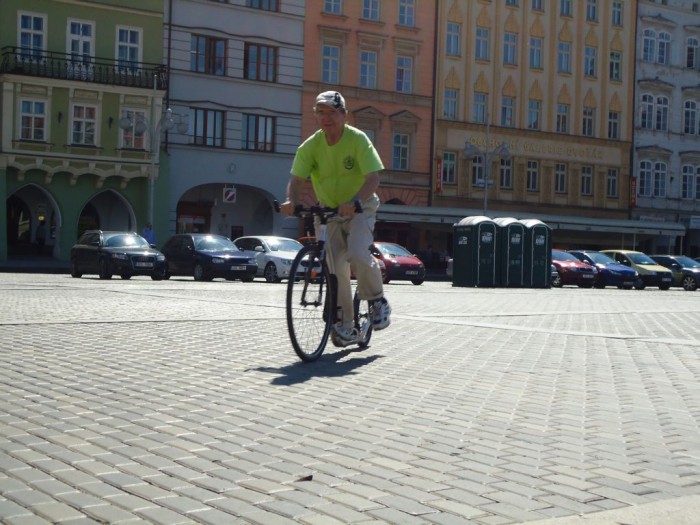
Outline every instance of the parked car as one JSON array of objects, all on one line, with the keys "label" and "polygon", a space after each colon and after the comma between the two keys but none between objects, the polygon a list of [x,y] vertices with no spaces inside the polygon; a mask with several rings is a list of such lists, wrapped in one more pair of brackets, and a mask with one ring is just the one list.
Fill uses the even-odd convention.
[{"label": "parked car", "polygon": [[553,264],[551,264],[550,273],[550,282],[552,287],[561,287],[562,285],[561,278],[558,271],[556,266]]},{"label": "parked car", "polygon": [[650,257],[659,264],[671,270],[673,278],[673,286],[678,286],[683,288],[688,291],[695,291],[698,287],[700,280],[700,262],[694,260],[689,257],[682,255],[651,255]]},{"label": "parked car", "polygon": [[632,289],[635,283],[639,278],[638,271],[617,262],[607,255],[597,251],[589,250],[569,250],[567,251],[583,262],[596,267],[598,271],[594,286],[598,288],[603,288],[607,286],[616,286],[622,289]]},{"label": "parked car", "polygon": [[598,272],[597,268],[581,261],[572,254],[562,250],[553,249],[552,252],[552,263],[556,268],[560,277],[561,283],[557,286],[574,285],[585,288],[591,288],[594,284]]},{"label": "parked car", "polygon": [[386,269],[385,284],[393,280],[406,280],[410,281],[415,285],[420,285],[425,281],[426,270],[422,261],[404,247],[396,243],[384,242],[374,242],[370,247],[370,251],[384,262]]},{"label": "parked car", "polygon": [[601,250],[601,252],[611,257],[617,262],[634,269],[638,272],[640,278],[635,284],[635,289],[643,289],[647,286],[655,286],[662,290],[668,290],[672,283],[672,274],[668,269],[658,264],[645,253],[637,251],[619,249],[621,250]]},{"label": "parked car", "polygon": [[84,274],[97,274],[100,279],[110,279],[114,275],[120,275],[122,279],[129,279],[135,275],[148,275],[154,280],[162,280],[165,275],[165,257],[161,252],[154,248],[142,237],[136,233],[125,231],[115,231],[87,230],[71,248],[70,262],[71,276],[78,279]]},{"label": "parked car", "polygon": [[245,236],[235,239],[233,242],[237,247],[243,250],[256,252],[257,271],[256,275],[260,277],[264,277],[267,282],[279,282],[283,279],[288,279],[292,263],[297,254],[303,247],[302,243],[294,239],[276,236]]},{"label": "parked car", "polygon": [[252,281],[257,271],[256,254],[252,252],[245,252],[240,249],[229,239],[220,235],[200,233],[175,234],[167,240],[163,247],[162,251],[166,257],[166,267],[165,278],[167,279],[172,275],[180,275],[193,276],[196,281],[209,281],[215,278],[224,278],[228,280],[240,279],[245,282]]}]

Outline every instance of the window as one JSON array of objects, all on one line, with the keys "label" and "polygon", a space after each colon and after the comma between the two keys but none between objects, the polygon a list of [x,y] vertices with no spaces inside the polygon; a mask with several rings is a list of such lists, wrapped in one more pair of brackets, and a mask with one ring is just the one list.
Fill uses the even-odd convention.
[{"label": "window", "polygon": [[215,147],[223,147],[224,131],[224,111],[204,109],[193,109],[190,120],[192,123],[193,128],[194,144]]},{"label": "window", "polygon": [[246,79],[268,82],[277,82],[278,49],[274,47],[256,44],[246,43],[245,48],[244,73]]},{"label": "window", "polygon": [[532,9],[535,10],[542,11],[544,8],[543,4],[543,0],[532,0]]},{"label": "window", "polygon": [[646,62],[654,62],[656,54],[656,33],[651,29],[646,29],[643,31],[642,48],[642,60]]},{"label": "window", "polygon": [[476,60],[480,60],[487,61],[489,60],[489,29],[479,27],[476,29],[475,56]]},{"label": "window", "polygon": [[530,51],[529,56],[530,64],[530,68],[537,69],[542,69],[542,57],[543,39],[536,37],[531,37],[530,42]]},{"label": "window", "polygon": [[44,50],[45,31],[46,23],[46,16],[28,13],[19,13],[19,26],[18,45],[21,49],[21,53],[24,58],[31,57],[37,59],[41,57]]},{"label": "window", "polygon": [[138,65],[141,61],[141,30],[123,27],[117,27],[117,59],[121,67],[133,72],[138,69]]},{"label": "window", "polygon": [[653,162],[646,160],[640,162],[638,195],[645,197],[653,196],[656,197],[665,197],[665,189],[667,170],[665,162]]},{"label": "window", "polygon": [[557,64],[557,71],[561,73],[571,73],[571,44],[567,42],[562,42],[560,41],[558,45]]},{"label": "window", "polygon": [[46,139],[46,104],[44,101],[30,100],[22,100],[20,104],[21,109],[20,116],[20,136],[22,140],[43,141]]},{"label": "window", "polygon": [[700,200],[700,169],[699,169],[696,175],[695,182],[695,198],[696,200]]},{"label": "window", "polygon": [[360,50],[360,86],[364,88],[375,89],[377,86],[377,66],[378,56],[376,51],[366,50]]},{"label": "window", "polygon": [[399,9],[398,24],[404,26],[413,27],[415,23],[415,0],[399,0]]},{"label": "window", "polygon": [[654,101],[654,97],[650,94],[642,94],[641,98],[640,111],[640,127],[643,129],[653,129]]},{"label": "window", "polygon": [[96,146],[96,126],[97,108],[94,106],[75,104],[72,109],[71,128],[71,143],[77,145]]},{"label": "window", "polygon": [[622,22],[623,2],[620,0],[614,0],[612,3],[612,12],[611,21],[613,26],[621,27],[623,25]]},{"label": "window", "polygon": [[560,10],[560,16],[567,17],[571,17],[572,15],[572,0],[560,0],[560,4],[559,2],[560,7],[559,12]]},{"label": "window", "polygon": [[614,51],[610,52],[609,73],[609,77],[611,81],[621,81],[621,60],[622,60],[620,52]]},{"label": "window", "polygon": [[338,15],[342,14],[342,0],[324,0],[324,12],[330,14],[334,14]]},{"label": "window", "polygon": [[246,7],[269,11],[279,11],[279,5],[278,0],[246,0]]},{"label": "window", "polygon": [[620,132],[619,128],[620,122],[620,113],[615,111],[609,111],[608,116],[608,139],[618,140],[620,137]]},{"label": "window", "polygon": [[452,152],[444,152],[442,162],[442,170],[441,179],[443,184],[455,184],[456,180],[456,169],[457,157],[456,153]]},{"label": "window", "polygon": [[586,196],[591,196],[593,193],[592,187],[593,175],[593,166],[586,165],[581,167],[581,195]]},{"label": "window", "polygon": [[484,158],[482,155],[478,155],[473,158],[472,163],[472,186],[484,186]]},{"label": "window", "polygon": [[328,45],[324,45],[322,51],[322,82],[331,84],[335,84],[339,83],[340,48],[338,46]]},{"label": "window", "polygon": [[614,168],[609,168],[607,172],[607,198],[616,198],[619,196],[618,183],[619,177],[619,173],[618,169]]},{"label": "window", "polygon": [[669,33],[663,32],[658,34],[658,47],[657,62],[660,64],[668,64],[670,57],[671,41],[671,37]]},{"label": "window", "polygon": [[473,121],[477,123],[486,123],[486,113],[487,95],[484,93],[475,92],[474,96],[473,111]]},{"label": "window", "polygon": [[398,133],[393,134],[392,164],[392,168],[396,170],[409,170],[409,135]]},{"label": "window", "polygon": [[559,103],[557,104],[556,125],[556,132],[561,133],[569,133],[569,118],[570,106],[567,104]]},{"label": "window", "polygon": [[586,20],[596,22],[598,19],[597,4],[597,0],[586,0]]},{"label": "window", "polygon": [[512,189],[513,184],[512,181],[512,159],[500,158],[500,187],[504,189]]},{"label": "window", "polygon": [[265,116],[250,114],[244,114],[243,117],[242,149],[249,150],[271,152],[275,152],[275,130],[276,122],[274,117]]},{"label": "window", "polygon": [[446,88],[444,94],[444,100],[443,115],[445,119],[455,120],[457,117],[458,90]]},{"label": "window", "polygon": [[69,20],[68,25],[68,52],[71,56],[71,60],[74,62],[90,63],[93,55],[94,39],[94,24],[90,22],[83,22],[75,20]]},{"label": "window", "polygon": [[590,107],[584,107],[582,115],[582,135],[587,136],[593,136],[594,132],[594,108]]},{"label": "window", "polygon": [[584,52],[584,75],[590,77],[596,77],[596,57],[597,51],[595,47],[590,46],[586,46]]},{"label": "window", "polygon": [[639,178],[638,195],[643,197],[651,195],[652,167],[651,161],[640,161]]},{"label": "window", "polygon": [[517,34],[513,33],[506,32],[504,35],[503,64],[516,65],[516,54],[517,38]]},{"label": "window", "polygon": [[686,67],[692,69],[700,69],[700,40],[694,37],[690,37],[687,39],[686,52]]},{"label": "window", "polygon": [[396,81],[396,91],[402,93],[412,93],[412,80],[413,58],[408,56],[397,56]]},{"label": "window", "polygon": [[[142,124],[146,123],[146,112],[142,110],[123,109],[121,113],[120,125],[121,135],[120,143],[122,148],[146,150],[146,126]],[[128,122],[128,127],[122,127]]]},{"label": "window", "polygon": [[669,109],[669,99],[664,96],[660,96],[656,98],[656,106],[655,129],[659,131],[668,131]]},{"label": "window", "polygon": [[698,103],[693,100],[687,100],[684,104],[684,134],[698,134]]},{"label": "window", "polygon": [[519,0],[506,0],[506,5],[513,6],[518,6],[519,4]]},{"label": "window", "polygon": [[555,193],[564,194],[567,192],[567,165],[563,163],[557,163],[555,166],[555,187],[554,189]]},{"label": "window", "polygon": [[539,174],[539,162],[534,160],[527,160],[527,177],[526,183],[527,191],[538,191],[538,186],[539,182],[538,180]]},{"label": "window", "polygon": [[[222,76],[225,74],[225,67],[226,59],[225,54],[226,44],[225,40],[206,36],[192,35],[191,40],[190,70],[201,73]],[[248,53],[248,49],[246,49],[246,56]]]},{"label": "window", "polygon": [[457,23],[448,22],[446,32],[446,54],[449,56],[460,56],[460,41],[461,25]]},{"label": "window", "polygon": [[693,189],[693,184],[695,180],[695,171],[694,166],[690,165],[683,165],[682,168],[681,193],[681,199],[692,199],[694,194]]},{"label": "window", "polygon": [[667,167],[665,163],[661,162],[657,162],[654,164],[653,183],[653,197],[665,197],[665,185],[666,181]]},{"label": "window", "polygon": [[533,130],[539,130],[540,128],[541,105],[541,101],[537,100],[530,99],[528,102],[528,115],[527,128]]},{"label": "window", "polygon": [[501,112],[501,126],[508,127],[513,127],[514,125],[513,114],[514,116],[514,99],[511,97],[502,97]]},{"label": "window", "polygon": [[379,0],[363,0],[363,4],[362,17],[368,20],[379,21]]}]

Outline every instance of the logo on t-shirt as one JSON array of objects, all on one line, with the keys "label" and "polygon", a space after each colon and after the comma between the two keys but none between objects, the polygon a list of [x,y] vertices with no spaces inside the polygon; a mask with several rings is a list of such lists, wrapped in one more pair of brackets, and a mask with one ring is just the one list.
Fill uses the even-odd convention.
[{"label": "logo on t-shirt", "polygon": [[350,170],[354,168],[355,162],[353,158],[349,156],[344,159],[343,165],[344,164],[345,169]]}]

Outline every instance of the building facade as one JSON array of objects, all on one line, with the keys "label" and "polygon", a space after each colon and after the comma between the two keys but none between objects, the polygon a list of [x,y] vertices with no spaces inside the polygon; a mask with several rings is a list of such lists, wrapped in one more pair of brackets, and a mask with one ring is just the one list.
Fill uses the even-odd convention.
[{"label": "building facade", "polygon": [[634,117],[635,132],[633,170],[633,186],[636,199],[632,204],[632,218],[682,224],[688,229],[685,238],[656,238],[647,240],[641,247],[649,253],[686,253],[694,257],[700,256],[700,10],[698,1],[684,0],[670,0],[663,2],[640,0],[639,4],[636,55],[635,99],[637,110]]},{"label": "building facade", "polygon": [[[0,197],[7,207],[0,217],[0,259],[31,254],[69,260],[70,248],[82,231],[92,228],[137,230],[158,213],[155,194],[163,190],[163,179],[159,180],[158,138],[148,131],[149,122],[160,117],[167,79],[162,57],[163,0],[127,0],[116,2],[100,2],[49,0],[5,0],[0,21],[0,43],[2,50],[0,69]],[[36,232],[42,222],[48,233],[45,246],[37,242]]]}]

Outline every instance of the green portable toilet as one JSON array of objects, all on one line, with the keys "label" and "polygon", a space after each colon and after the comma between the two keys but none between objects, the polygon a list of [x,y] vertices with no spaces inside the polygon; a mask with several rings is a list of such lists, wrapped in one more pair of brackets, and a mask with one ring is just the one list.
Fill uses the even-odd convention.
[{"label": "green portable toilet", "polygon": [[498,227],[498,252],[500,260],[500,277],[499,281],[501,286],[512,287],[523,287],[525,278],[524,271],[524,260],[525,226],[519,220],[512,218],[501,217],[493,219]]},{"label": "green portable toilet", "polygon": [[454,225],[453,246],[453,286],[481,286],[486,287],[497,286],[499,277],[496,253],[497,253],[497,224],[486,216],[471,216],[463,219],[458,223]]},{"label": "green portable toilet", "polygon": [[535,288],[551,288],[551,228],[540,220],[536,219],[524,219],[520,221],[525,228],[524,263],[524,286]]}]

